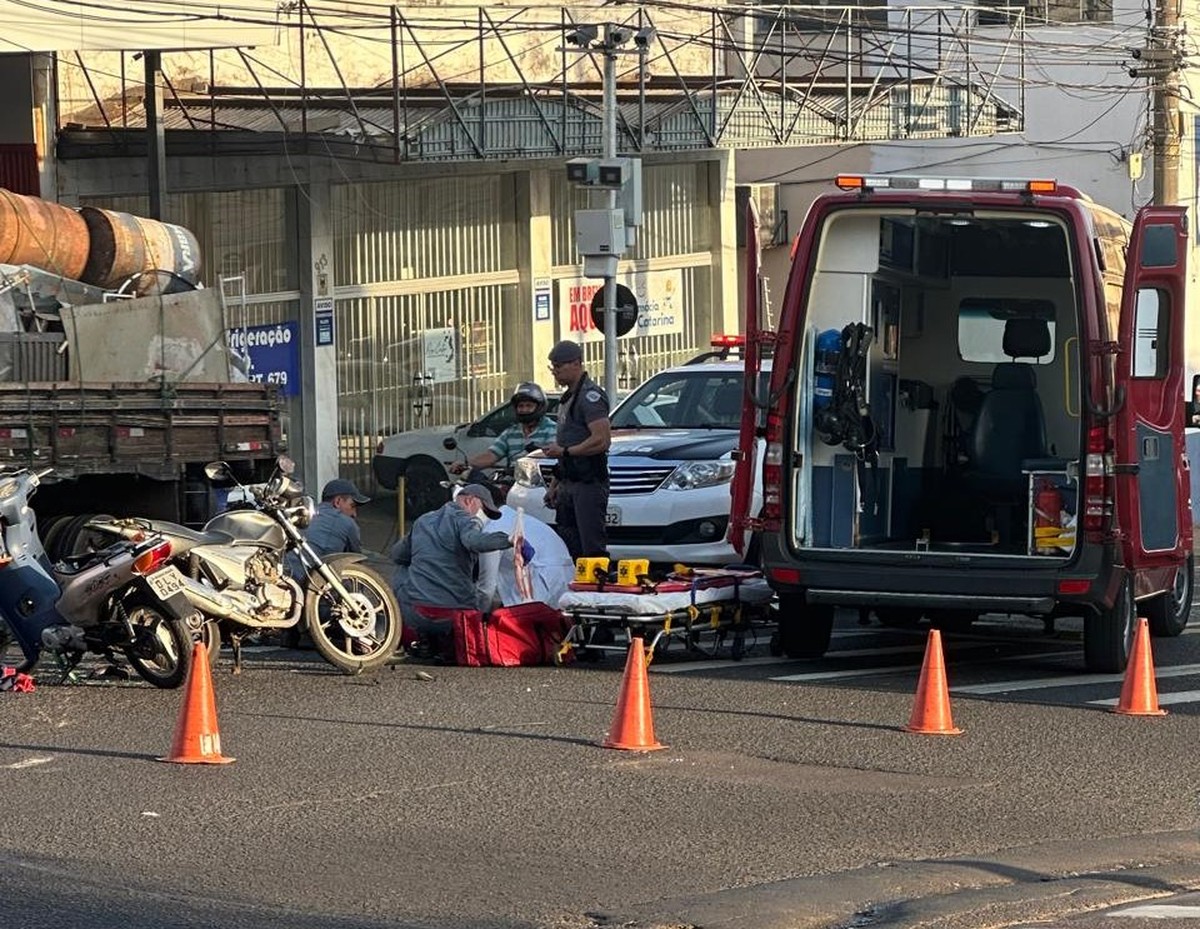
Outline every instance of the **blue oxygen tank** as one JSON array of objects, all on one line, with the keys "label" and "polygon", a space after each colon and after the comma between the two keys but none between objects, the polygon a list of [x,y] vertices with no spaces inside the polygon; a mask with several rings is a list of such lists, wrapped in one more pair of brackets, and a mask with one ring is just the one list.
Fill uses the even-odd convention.
[{"label": "blue oxygen tank", "polygon": [[843,345],[841,331],[836,329],[830,329],[821,332],[816,339],[814,365],[815,370],[814,383],[814,413],[828,409],[831,404],[835,384],[838,365]]}]

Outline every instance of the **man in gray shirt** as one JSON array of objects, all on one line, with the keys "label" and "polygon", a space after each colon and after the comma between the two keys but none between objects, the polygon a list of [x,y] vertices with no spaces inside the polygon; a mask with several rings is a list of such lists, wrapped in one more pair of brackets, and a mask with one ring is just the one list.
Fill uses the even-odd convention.
[{"label": "man in gray shirt", "polygon": [[512,540],[504,532],[483,532],[479,521],[495,519],[500,515],[488,490],[479,484],[467,484],[445,505],[418,518],[409,533],[392,548],[391,557],[397,565],[392,582],[401,610],[404,622],[420,635],[436,631],[436,625],[416,611],[417,605],[463,610],[488,610],[491,604],[484,603],[476,587],[475,574],[479,553],[502,550],[512,545]]}]

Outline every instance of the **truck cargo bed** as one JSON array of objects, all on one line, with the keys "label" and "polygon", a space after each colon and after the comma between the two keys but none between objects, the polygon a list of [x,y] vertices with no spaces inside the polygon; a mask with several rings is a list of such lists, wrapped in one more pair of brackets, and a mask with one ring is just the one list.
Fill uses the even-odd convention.
[{"label": "truck cargo bed", "polygon": [[281,401],[274,386],[252,383],[180,383],[167,386],[144,383],[29,382],[0,384],[0,466],[54,467],[58,477],[68,478],[86,474],[127,473],[168,480],[176,478],[185,463],[222,458],[228,460],[259,459],[279,453],[285,447],[281,429]]}]

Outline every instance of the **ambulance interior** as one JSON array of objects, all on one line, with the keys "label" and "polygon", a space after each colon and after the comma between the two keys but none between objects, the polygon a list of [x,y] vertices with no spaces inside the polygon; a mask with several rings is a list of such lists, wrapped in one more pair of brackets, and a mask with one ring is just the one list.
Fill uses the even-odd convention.
[{"label": "ambulance interior", "polygon": [[953,555],[1067,557],[1072,553],[1081,449],[1078,277],[1072,266],[1069,229],[1057,216],[1025,212],[924,213],[913,210],[857,209],[834,213],[823,226],[808,298],[797,426],[801,457],[812,466],[799,469],[794,544],[817,548],[943,552]]}]

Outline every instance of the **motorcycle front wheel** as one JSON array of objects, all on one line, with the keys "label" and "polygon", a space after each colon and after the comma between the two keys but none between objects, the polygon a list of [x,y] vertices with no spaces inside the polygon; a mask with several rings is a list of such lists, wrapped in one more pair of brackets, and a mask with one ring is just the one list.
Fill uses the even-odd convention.
[{"label": "motorcycle front wheel", "polygon": [[311,584],[306,598],[305,613],[308,630],[318,652],[329,662],[347,674],[354,674],[377,669],[386,664],[396,650],[401,631],[400,609],[389,584],[371,569],[356,563],[330,565],[354,603],[344,604],[336,590],[327,586],[318,593]]},{"label": "motorcycle front wheel", "polygon": [[177,688],[185,681],[192,661],[192,636],[184,620],[167,617],[154,605],[135,601],[125,605],[126,613],[135,635],[133,642],[122,650],[140,677],[154,686],[165,689]]}]

